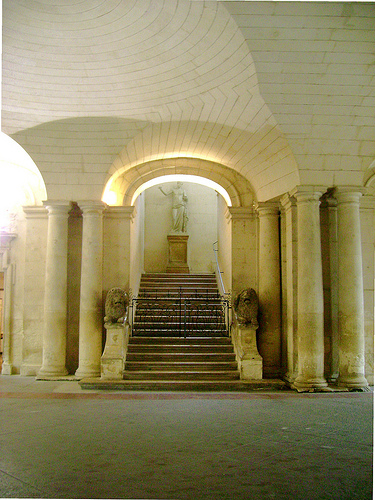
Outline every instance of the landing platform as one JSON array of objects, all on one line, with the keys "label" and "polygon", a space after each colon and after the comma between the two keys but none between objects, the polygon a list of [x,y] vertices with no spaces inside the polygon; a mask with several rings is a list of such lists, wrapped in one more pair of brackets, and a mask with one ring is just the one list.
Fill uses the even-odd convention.
[{"label": "landing platform", "polygon": [[136,380],[104,380],[100,378],[89,378],[79,381],[80,387],[85,390],[106,390],[117,391],[121,390],[126,391],[208,391],[225,392],[240,391],[244,392],[251,391],[278,390],[288,388],[283,380],[275,379],[250,380],[246,381],[239,380],[225,381],[180,381]]}]

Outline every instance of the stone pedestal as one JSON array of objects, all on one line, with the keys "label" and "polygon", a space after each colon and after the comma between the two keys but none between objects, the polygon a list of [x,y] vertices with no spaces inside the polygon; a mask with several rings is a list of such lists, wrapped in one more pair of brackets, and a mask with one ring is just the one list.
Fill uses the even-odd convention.
[{"label": "stone pedestal", "polygon": [[187,264],[187,247],[189,235],[182,233],[184,234],[171,234],[167,236],[169,249],[168,258],[167,273],[189,273],[189,268]]},{"label": "stone pedestal", "polygon": [[256,340],[256,329],[244,325],[240,325],[237,323],[232,330],[232,339],[240,372],[240,376],[242,380],[258,380],[262,379],[263,373],[263,360],[258,351]]},{"label": "stone pedestal", "polygon": [[126,350],[128,339],[128,325],[118,324],[105,324],[106,334],[106,342],[104,351],[101,360],[101,379],[123,379],[123,374],[126,354]]}]

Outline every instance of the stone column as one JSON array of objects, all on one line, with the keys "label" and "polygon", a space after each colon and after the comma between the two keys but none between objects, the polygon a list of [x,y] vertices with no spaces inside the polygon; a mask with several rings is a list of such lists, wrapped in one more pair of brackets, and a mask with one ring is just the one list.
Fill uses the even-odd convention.
[{"label": "stone column", "polygon": [[47,242],[45,288],[44,309],[43,348],[42,366],[38,374],[37,378],[65,376],[67,374],[66,365],[67,304],[67,252],[68,230],[68,217],[70,209],[70,203],[63,201],[46,201],[45,205],[48,211],[48,225]]},{"label": "stone column", "polygon": [[259,267],[259,348],[260,354],[263,358],[263,370],[265,378],[277,378],[280,376],[281,346],[281,312],[280,289],[280,262],[279,227],[279,207],[277,203],[260,203],[256,206],[259,218],[259,257],[258,259]]},{"label": "stone column", "polygon": [[326,251],[326,260],[329,262],[324,262],[323,256],[323,284],[326,279],[325,301],[326,317],[325,321],[326,323],[325,332],[326,342],[329,342],[328,348],[325,354],[326,360],[326,378],[328,382],[335,383],[338,376],[338,275],[338,262],[337,239],[337,200],[329,196],[324,203],[327,213],[325,214],[327,227],[322,235],[322,245],[325,241]]},{"label": "stone column", "polygon": [[359,202],[362,194],[358,188],[339,188],[335,194],[337,201],[338,236],[339,316],[339,370],[338,385],[353,388],[360,388],[368,385],[364,375],[365,371],[364,348],[364,311],[363,288],[362,259]]},{"label": "stone column", "polygon": [[83,214],[82,255],[80,308],[79,335],[79,364],[76,374],[77,378],[100,377],[102,346],[102,276],[103,254],[103,212],[106,204],[96,201],[78,202]]},{"label": "stone column", "polygon": [[286,318],[285,321],[286,353],[286,366],[287,370],[285,376],[286,381],[291,385],[297,376],[298,358],[298,296],[297,291],[298,277],[297,266],[298,262],[297,257],[297,210],[295,198],[287,194],[282,197],[280,201],[285,213],[285,278],[286,282],[283,288],[285,295],[283,298]]},{"label": "stone column", "polygon": [[297,390],[307,390],[311,388],[318,388],[327,386],[324,376],[324,326],[322,270],[320,228],[320,218],[319,209],[321,193],[312,188],[299,188],[294,192],[297,202],[298,258],[298,375],[293,384]]},{"label": "stone column", "polygon": [[4,273],[4,292],[3,315],[3,342],[2,365],[1,375],[10,375],[13,373],[11,341],[10,334],[11,336],[12,316],[13,283],[14,265],[10,261],[10,243],[18,235],[8,233],[0,235],[0,268]]}]

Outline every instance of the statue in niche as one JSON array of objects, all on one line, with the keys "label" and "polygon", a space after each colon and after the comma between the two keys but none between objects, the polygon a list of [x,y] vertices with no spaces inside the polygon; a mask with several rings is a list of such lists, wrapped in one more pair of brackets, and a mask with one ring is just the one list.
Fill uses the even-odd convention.
[{"label": "statue in niche", "polygon": [[237,296],[234,302],[234,309],[236,314],[237,320],[240,325],[247,326],[255,330],[259,326],[257,318],[258,314],[258,298],[255,290],[251,288],[248,288],[241,291]]},{"label": "statue in niche", "polygon": [[182,182],[177,182],[177,187],[174,187],[170,192],[165,192],[162,187],[159,186],[160,191],[166,196],[172,195],[172,209],[173,225],[171,233],[187,233],[187,220],[188,222],[187,207],[188,198],[186,193],[182,187]]},{"label": "statue in niche", "polygon": [[105,314],[104,321],[106,325],[121,323],[125,322],[127,318],[127,309],[129,301],[127,293],[121,288],[116,287],[109,290],[106,297],[105,308]]}]

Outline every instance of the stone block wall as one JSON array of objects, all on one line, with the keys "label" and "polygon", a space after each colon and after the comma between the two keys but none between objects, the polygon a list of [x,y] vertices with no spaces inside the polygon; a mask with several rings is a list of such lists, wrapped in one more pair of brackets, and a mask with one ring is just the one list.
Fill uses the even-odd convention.
[{"label": "stone block wall", "polygon": [[[212,244],[217,240],[217,196],[214,190],[198,184],[184,183],[182,187],[188,196],[188,215],[187,232],[189,236],[188,247],[188,264],[191,273],[213,272],[212,262],[213,256]],[[157,185],[145,191],[145,272],[166,272],[168,257],[168,251],[167,236],[172,226],[172,205],[171,196],[165,197]],[[162,185],[164,191],[168,193],[175,183],[166,183]]]}]

